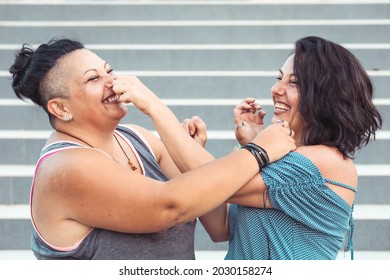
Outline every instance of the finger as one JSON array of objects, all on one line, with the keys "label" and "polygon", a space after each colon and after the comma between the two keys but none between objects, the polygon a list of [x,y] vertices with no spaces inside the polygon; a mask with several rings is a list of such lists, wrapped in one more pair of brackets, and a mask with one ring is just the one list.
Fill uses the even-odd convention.
[{"label": "finger", "polygon": [[262,120],[266,114],[266,113],[260,106],[260,108],[257,113],[258,117],[259,116]]},{"label": "finger", "polygon": [[285,123],[284,120],[280,119],[279,119],[275,122],[278,124],[282,126],[283,127],[285,127]]},{"label": "finger", "polygon": [[255,103],[256,99],[251,97],[247,97],[243,100],[242,100],[237,104],[240,105],[249,105]]},{"label": "finger", "polygon": [[198,116],[194,116],[193,119],[194,126],[195,126],[197,130],[206,130],[206,123]]},{"label": "finger", "polygon": [[289,125],[289,122],[285,120],[283,120],[283,127],[287,128],[291,127]]},{"label": "finger", "polygon": [[134,95],[130,94],[127,92],[123,92],[119,97],[118,101],[128,104],[130,103],[134,103],[135,105],[135,99]]},{"label": "finger", "polygon": [[196,136],[200,141],[204,142],[203,147],[207,139],[207,133],[206,124],[200,117],[196,116],[192,118],[193,123],[196,129]]},{"label": "finger", "polygon": [[291,136],[293,138],[295,134],[295,133],[289,126],[288,130],[289,128],[289,136]]},{"label": "finger", "polygon": [[283,126],[286,130],[289,136],[294,137],[295,133],[291,127],[289,126],[289,122],[287,121],[282,120],[278,120],[277,123],[278,124],[282,125],[282,128]]},{"label": "finger", "polygon": [[294,137],[295,133],[292,128],[289,127],[289,123],[287,121],[279,120],[273,125],[280,125],[283,129],[285,133],[289,136]]},{"label": "finger", "polygon": [[252,103],[251,105],[252,109],[256,109],[254,110],[258,111],[262,109],[262,106],[258,103]]},{"label": "finger", "polygon": [[236,108],[248,108],[252,105],[250,104],[253,104],[255,100],[253,99],[248,99],[243,100],[238,103],[237,104],[235,107]]},{"label": "finger", "polygon": [[249,110],[253,109],[253,108],[252,104],[249,104],[245,102],[243,102],[238,104],[237,104],[235,108],[240,110],[243,111]]},{"label": "finger", "polygon": [[[250,97],[246,99],[242,102],[240,103],[244,106],[245,106],[244,104],[250,105],[250,109],[253,109],[257,111],[261,109],[262,108],[260,104],[258,103],[256,103],[256,99],[254,98],[250,98]],[[246,108],[248,108],[247,105]]]},{"label": "finger", "polygon": [[248,103],[252,103],[256,101],[256,99],[252,97],[247,97],[242,101]]},{"label": "finger", "polygon": [[195,133],[197,129],[195,123],[194,124],[195,120],[194,122],[195,118],[194,120],[195,117],[192,117],[189,122],[188,126],[189,132],[189,133],[192,137]]},{"label": "finger", "polygon": [[184,121],[183,119],[182,126],[187,133],[189,134],[189,127],[190,119],[185,119]]},{"label": "finger", "polygon": [[120,83],[122,84],[113,84],[112,89],[114,92],[116,94],[120,96],[124,94],[124,93],[128,91],[128,86],[124,84]]},{"label": "finger", "polygon": [[132,83],[133,81],[133,77],[131,76],[116,76],[112,82],[112,84],[113,86],[128,85]]},{"label": "finger", "polygon": [[191,135],[195,134],[196,133],[205,133],[206,129],[206,125],[199,116],[193,116],[190,121],[189,125],[190,133],[192,133]]}]

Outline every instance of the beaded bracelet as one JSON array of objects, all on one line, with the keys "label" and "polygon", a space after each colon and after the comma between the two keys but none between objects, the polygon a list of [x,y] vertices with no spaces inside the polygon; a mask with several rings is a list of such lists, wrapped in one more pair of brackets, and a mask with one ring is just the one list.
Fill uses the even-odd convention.
[{"label": "beaded bracelet", "polygon": [[238,144],[234,146],[233,151],[236,151],[242,148],[243,147],[239,144]]},{"label": "beaded bracelet", "polygon": [[267,166],[269,163],[269,158],[267,152],[262,148],[256,144],[254,143],[248,143],[247,145],[240,147],[249,151],[253,154],[257,161],[259,166],[260,171],[261,171],[263,167]]}]

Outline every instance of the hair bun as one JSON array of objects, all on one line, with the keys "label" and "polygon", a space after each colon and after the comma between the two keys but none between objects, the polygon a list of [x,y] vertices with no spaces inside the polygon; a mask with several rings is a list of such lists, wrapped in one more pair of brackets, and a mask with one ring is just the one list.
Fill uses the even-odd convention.
[{"label": "hair bun", "polygon": [[24,73],[28,67],[31,61],[32,56],[34,52],[31,48],[26,45],[23,45],[22,49],[16,54],[16,57],[14,63],[10,68],[9,71],[12,75],[14,80],[19,78],[22,77]]},{"label": "hair bun", "polygon": [[29,67],[31,63],[34,51],[31,47],[26,44],[25,43],[15,56],[14,64],[9,68],[9,71],[12,75],[13,80],[12,85],[15,93],[18,98],[23,100],[26,98],[31,99],[35,104],[41,105],[39,98],[35,98],[37,96],[28,90],[27,91],[28,86],[26,88],[26,83],[28,84],[30,79],[29,74]]}]

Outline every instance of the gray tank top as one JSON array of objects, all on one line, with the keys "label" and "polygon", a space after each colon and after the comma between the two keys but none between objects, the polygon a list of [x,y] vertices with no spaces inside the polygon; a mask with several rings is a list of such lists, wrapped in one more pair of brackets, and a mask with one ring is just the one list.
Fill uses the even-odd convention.
[{"label": "gray tank top", "polygon": [[[31,241],[31,247],[37,259],[78,259],[125,260],[178,259],[195,259],[194,250],[194,238],[195,220],[181,225],[175,226],[163,231],[155,233],[139,234],[133,234],[116,232],[99,228],[94,228],[81,242],[77,247],[69,250],[56,249],[51,246],[40,237],[35,228],[34,228]],[[133,131],[127,127],[122,126],[118,126],[117,131],[131,142],[138,152],[144,167],[145,176],[162,181],[168,180],[160,168],[149,148],[141,138]],[[68,142],[58,142],[43,148],[40,158],[47,157],[48,152],[72,146],[81,146],[77,144]],[[37,170],[40,164],[37,164]]]}]

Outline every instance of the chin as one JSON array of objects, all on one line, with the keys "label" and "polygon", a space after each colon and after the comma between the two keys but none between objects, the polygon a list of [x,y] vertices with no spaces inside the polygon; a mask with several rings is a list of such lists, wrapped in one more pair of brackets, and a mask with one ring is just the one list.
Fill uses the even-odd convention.
[{"label": "chin", "polygon": [[126,115],[128,111],[128,110],[127,106],[123,103],[120,103],[119,106],[120,110],[121,108],[122,110],[125,114]]},{"label": "chin", "polygon": [[282,119],[277,116],[273,115],[272,119],[271,117],[271,122],[272,124],[277,122],[277,120]]}]

